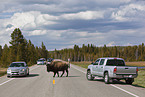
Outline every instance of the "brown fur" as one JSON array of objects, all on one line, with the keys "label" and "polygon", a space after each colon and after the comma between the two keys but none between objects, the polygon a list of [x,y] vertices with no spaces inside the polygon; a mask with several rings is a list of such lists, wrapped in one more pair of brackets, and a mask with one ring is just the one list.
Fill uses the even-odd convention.
[{"label": "brown fur", "polygon": [[57,72],[58,78],[59,76],[59,71],[63,71],[62,76],[61,74],[61,78],[66,70],[67,74],[66,78],[67,76],[68,78],[68,70],[69,64],[67,62],[61,61],[54,61],[56,60],[52,61],[50,65],[48,63],[47,67],[47,71],[50,72],[50,71],[54,72],[54,76],[53,76],[54,78]]}]

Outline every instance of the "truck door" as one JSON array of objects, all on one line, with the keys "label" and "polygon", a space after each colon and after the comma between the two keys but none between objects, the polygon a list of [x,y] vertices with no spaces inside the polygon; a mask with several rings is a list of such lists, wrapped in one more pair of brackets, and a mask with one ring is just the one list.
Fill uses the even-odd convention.
[{"label": "truck door", "polygon": [[92,72],[94,75],[98,75],[98,66],[100,59],[97,59],[93,64],[92,68]]},{"label": "truck door", "polygon": [[103,68],[105,60],[106,59],[101,59],[99,64],[98,67],[98,75],[102,76],[103,74]]}]

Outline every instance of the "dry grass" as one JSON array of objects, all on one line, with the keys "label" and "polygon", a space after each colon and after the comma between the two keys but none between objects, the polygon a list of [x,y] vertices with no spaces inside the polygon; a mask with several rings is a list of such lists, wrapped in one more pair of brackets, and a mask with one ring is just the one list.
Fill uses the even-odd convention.
[{"label": "dry grass", "polygon": [[145,66],[145,61],[141,61],[139,62],[126,62],[126,65],[129,66],[137,66],[142,67],[140,66]]},{"label": "dry grass", "polygon": [[2,76],[6,74],[7,72],[7,68],[0,68],[0,76]]},{"label": "dry grass", "polygon": [[[138,62],[125,62],[127,66],[134,66],[145,67],[145,61],[142,61]],[[86,62],[84,61],[81,62],[70,62],[73,64],[78,64],[76,65],[80,66],[84,68],[87,68],[89,64],[90,66],[91,62],[87,61]]]},{"label": "dry grass", "polygon": [[[141,87],[145,88],[145,69],[139,69],[138,76],[139,77],[135,78],[135,80],[133,84],[133,86],[140,87]],[[87,69],[88,65],[92,64],[90,63],[92,62],[71,62],[71,63],[79,66]],[[129,66],[145,66],[145,61],[141,62],[126,62],[126,65]]]},{"label": "dry grass", "polygon": [[136,77],[134,82],[133,85],[140,87],[144,87],[145,89],[145,70],[139,70],[138,75],[137,79]]},{"label": "dry grass", "polygon": [[85,68],[89,67],[87,66],[91,64],[92,63],[88,61],[84,62],[86,61],[81,61],[83,62],[71,62],[71,63],[79,66]]}]

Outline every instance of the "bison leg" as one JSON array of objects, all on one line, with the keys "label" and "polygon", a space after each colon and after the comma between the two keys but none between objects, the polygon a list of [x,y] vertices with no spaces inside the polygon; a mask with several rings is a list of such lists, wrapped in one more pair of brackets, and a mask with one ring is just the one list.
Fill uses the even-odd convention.
[{"label": "bison leg", "polygon": [[54,72],[54,76],[52,77],[55,77],[56,73],[57,72]]},{"label": "bison leg", "polygon": [[59,72],[57,70],[57,74],[59,78]]},{"label": "bison leg", "polygon": [[66,77],[68,77],[68,69],[66,69],[67,75]]},{"label": "bison leg", "polygon": [[63,72],[61,76],[62,77],[64,73],[64,69]]}]

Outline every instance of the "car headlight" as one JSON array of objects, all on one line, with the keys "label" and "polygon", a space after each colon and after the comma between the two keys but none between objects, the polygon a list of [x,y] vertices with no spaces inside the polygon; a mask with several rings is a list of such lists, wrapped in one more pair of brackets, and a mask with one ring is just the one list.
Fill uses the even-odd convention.
[{"label": "car headlight", "polygon": [[25,70],[26,69],[22,69],[20,70],[24,72]]},{"label": "car headlight", "polygon": [[7,73],[11,73],[11,69],[7,69]]}]

